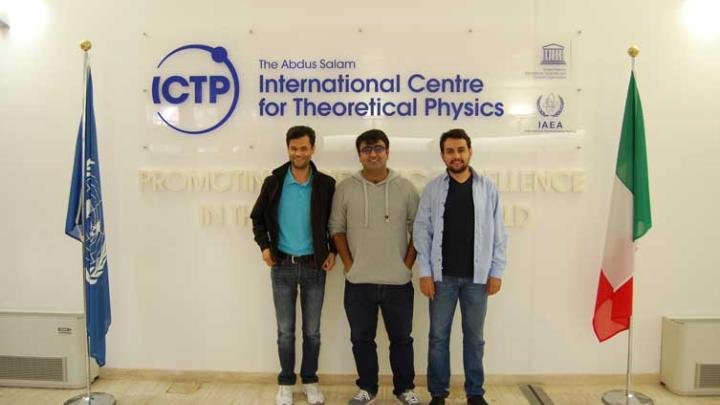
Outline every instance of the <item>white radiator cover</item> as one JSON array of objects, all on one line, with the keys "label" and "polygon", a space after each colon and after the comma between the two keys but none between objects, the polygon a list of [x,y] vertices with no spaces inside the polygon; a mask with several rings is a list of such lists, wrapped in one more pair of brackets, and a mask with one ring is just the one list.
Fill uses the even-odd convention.
[{"label": "white radiator cover", "polygon": [[[81,388],[86,386],[85,341],[86,337],[84,317],[83,313],[10,311],[0,311],[0,386],[66,388]],[[99,369],[95,361],[91,358],[91,379],[96,379]]]},{"label": "white radiator cover", "polygon": [[720,395],[720,317],[664,317],[662,323],[661,373],[660,380],[669,390],[677,394],[686,395]]}]

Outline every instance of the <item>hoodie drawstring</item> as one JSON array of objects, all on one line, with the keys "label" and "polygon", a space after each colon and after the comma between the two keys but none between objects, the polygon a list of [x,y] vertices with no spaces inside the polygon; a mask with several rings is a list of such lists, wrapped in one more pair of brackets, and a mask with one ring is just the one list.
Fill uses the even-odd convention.
[{"label": "hoodie drawstring", "polygon": [[388,223],[390,222],[389,211],[389,190],[388,192],[389,186],[389,181],[386,181],[385,184],[385,196],[384,194],[385,200],[385,222]]},{"label": "hoodie drawstring", "polygon": [[[363,175],[359,172],[353,175],[363,186],[364,202],[364,227],[369,229],[369,217],[370,215],[369,210],[368,187],[368,181],[361,176]],[[384,219],[386,223],[390,223],[389,200],[389,189],[391,181],[395,178],[395,173],[389,170],[388,177],[384,181],[384,202],[385,208],[384,215]]]},{"label": "hoodie drawstring", "polygon": [[364,227],[367,228],[369,227],[369,211],[368,194],[367,185],[366,181],[362,181],[364,194]]}]

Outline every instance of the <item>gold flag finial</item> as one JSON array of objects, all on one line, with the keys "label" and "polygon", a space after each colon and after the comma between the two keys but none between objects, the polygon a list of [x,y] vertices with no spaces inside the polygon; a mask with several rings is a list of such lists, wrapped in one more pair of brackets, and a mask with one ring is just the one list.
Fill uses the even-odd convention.
[{"label": "gold flag finial", "polygon": [[91,49],[92,45],[90,41],[86,40],[83,40],[80,44],[81,49],[86,52],[87,52]]},{"label": "gold flag finial", "polygon": [[629,48],[628,49],[628,53],[632,58],[636,58],[640,51],[638,47],[635,45],[634,45]]}]

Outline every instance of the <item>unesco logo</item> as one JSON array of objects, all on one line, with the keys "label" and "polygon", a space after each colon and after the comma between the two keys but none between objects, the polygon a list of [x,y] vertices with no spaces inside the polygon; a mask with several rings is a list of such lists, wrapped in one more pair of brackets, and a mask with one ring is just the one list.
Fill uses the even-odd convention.
[{"label": "unesco logo", "polygon": [[555,43],[551,43],[546,45],[542,47],[543,57],[541,64],[544,65],[566,65],[564,51],[565,53],[565,47],[559,44]]},{"label": "unesco logo", "polygon": [[[239,80],[237,72],[228,56],[227,50],[223,47],[215,47],[199,44],[189,44],[177,48],[166,55],[157,66],[158,70],[162,69],[164,64],[180,54],[192,54],[187,57],[207,57],[214,65],[209,68],[205,67],[205,74],[174,74],[166,76],[158,75],[153,77],[152,84],[152,100],[154,105],[168,104],[176,107],[173,114],[165,110],[157,112],[157,116],[167,125],[177,131],[191,135],[201,135],[217,129],[227,121],[235,109],[239,98]],[[201,128],[188,128],[188,123],[180,124],[178,109],[181,105],[192,103],[197,108],[204,106],[210,107],[209,113],[203,114],[196,109],[189,115],[194,117],[204,115],[208,116],[219,115],[219,119],[203,124]],[[226,112],[223,107],[218,115],[216,111],[219,105],[228,105]]]}]

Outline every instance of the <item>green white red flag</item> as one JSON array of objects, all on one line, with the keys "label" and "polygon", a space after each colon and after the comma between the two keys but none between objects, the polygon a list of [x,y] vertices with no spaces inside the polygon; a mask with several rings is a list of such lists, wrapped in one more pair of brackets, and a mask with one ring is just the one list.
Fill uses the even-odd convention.
[{"label": "green white red flag", "polygon": [[652,227],[649,192],[645,134],[641,102],[633,72],[630,79],[626,102],[619,147],[603,258],[598,287],[593,323],[593,329],[600,342],[604,341],[629,328],[633,301],[633,274],[635,242]]}]

